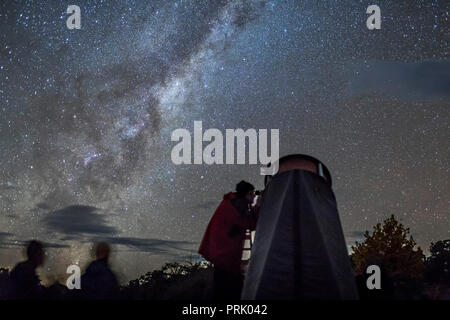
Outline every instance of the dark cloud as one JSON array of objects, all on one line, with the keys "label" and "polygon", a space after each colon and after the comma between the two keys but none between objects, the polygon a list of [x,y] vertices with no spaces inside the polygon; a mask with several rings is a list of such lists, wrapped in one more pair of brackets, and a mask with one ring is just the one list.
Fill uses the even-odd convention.
[{"label": "dark cloud", "polygon": [[446,99],[450,98],[450,62],[446,61],[429,61],[413,63],[378,61],[369,62],[367,66],[358,66],[355,70],[357,74],[350,82],[351,91],[358,94],[363,94],[375,92],[385,95],[400,97],[404,99],[422,99],[439,98]]},{"label": "dark cloud", "polygon": [[119,245],[124,246],[128,248],[133,251],[146,252],[156,254],[164,254],[168,255],[175,254],[181,251],[190,251],[186,246],[192,245],[192,242],[186,241],[167,240],[159,239],[147,238],[125,237],[94,237],[90,239],[93,242],[105,241],[106,242],[113,245]]},{"label": "dark cloud", "polygon": [[[6,232],[0,232],[0,249],[5,249],[15,247],[26,247],[28,241],[22,240],[18,240],[8,239],[13,236],[13,234]],[[70,246],[64,244],[47,242],[42,242],[45,248],[70,248]]]},{"label": "dark cloud", "polygon": [[108,225],[105,214],[97,213],[99,209],[91,206],[74,205],[49,213],[43,218],[43,222],[49,231],[71,236],[81,236],[97,234],[104,235],[110,235],[115,234],[119,231],[117,229]]},{"label": "dark cloud", "polygon": [[[94,207],[77,205],[73,205],[47,214],[43,219],[44,222],[49,231],[55,232],[65,235],[59,240],[64,241],[77,240],[83,242],[94,242],[105,241],[111,244],[124,246],[133,251],[139,251],[157,254],[174,254],[181,251],[190,251],[185,247],[193,244],[188,241],[165,240],[159,239],[131,237],[112,236],[120,232],[117,229],[108,225],[105,215],[98,212],[100,209]],[[69,247],[65,245],[58,246],[48,246],[53,248]],[[47,207],[46,205],[40,204],[41,207]]]}]

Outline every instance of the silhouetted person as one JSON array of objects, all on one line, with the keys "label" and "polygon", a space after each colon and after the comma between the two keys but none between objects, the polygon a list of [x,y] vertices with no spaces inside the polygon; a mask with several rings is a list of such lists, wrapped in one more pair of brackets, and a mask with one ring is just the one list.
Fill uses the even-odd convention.
[{"label": "silhouetted person", "polygon": [[27,260],[16,265],[10,273],[9,289],[8,298],[12,300],[29,300],[44,299],[46,294],[46,288],[41,285],[39,277],[36,273],[36,269],[44,263],[44,251],[42,243],[35,240],[33,240],[28,243],[26,252],[27,256]]},{"label": "silhouetted person", "polygon": [[255,196],[255,189],[253,185],[244,181],[242,181],[237,184],[235,193],[231,192],[226,194],[211,219],[202,240],[199,250],[200,254],[214,265],[214,300],[239,300],[243,284],[243,278],[241,266],[241,261],[246,229],[253,230],[256,228],[256,224],[258,212],[258,206],[252,207]]},{"label": "silhouetted person", "polygon": [[110,252],[110,248],[108,244],[103,242],[101,242],[96,245],[95,250],[96,260],[91,263],[86,270],[85,273],[81,278],[81,288],[84,298],[90,300],[109,300],[118,298],[119,290],[119,284],[116,277],[108,265],[108,261]]}]

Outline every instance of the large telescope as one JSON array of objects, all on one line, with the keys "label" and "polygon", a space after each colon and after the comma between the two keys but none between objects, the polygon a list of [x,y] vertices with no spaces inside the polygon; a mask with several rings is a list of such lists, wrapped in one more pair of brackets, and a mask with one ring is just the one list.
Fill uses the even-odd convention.
[{"label": "large telescope", "polygon": [[266,176],[264,191],[249,265],[245,278],[242,300],[290,300],[295,299],[320,300],[349,300],[358,299],[358,294],[340,221],[335,196],[333,192],[331,175],[325,165],[315,158],[307,155],[296,154],[282,157],[278,163],[278,172],[273,176]]}]

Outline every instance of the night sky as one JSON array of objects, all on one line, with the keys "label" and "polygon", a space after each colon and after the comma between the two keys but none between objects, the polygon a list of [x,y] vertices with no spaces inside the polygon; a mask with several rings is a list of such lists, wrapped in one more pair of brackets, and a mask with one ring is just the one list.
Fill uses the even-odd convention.
[{"label": "night sky", "polygon": [[[244,178],[262,189],[264,179],[259,174],[260,165],[173,165],[170,156],[174,144],[170,139],[173,129],[185,128],[192,132],[194,120],[203,122],[203,129],[280,129],[280,156],[292,153],[304,153],[320,158],[331,171],[341,219],[348,246],[361,239],[364,231],[393,214],[409,228],[418,244],[426,250],[432,241],[450,238],[449,139],[450,84],[449,31],[450,1],[356,1],[111,1],[19,1],[3,0],[0,8],[0,266],[10,268],[21,260],[24,241],[34,238],[44,241],[49,255],[41,274],[44,280],[64,279],[67,266],[74,263],[86,266],[92,242],[105,239],[115,247],[112,265],[123,283],[159,267],[166,262],[194,259],[205,228],[224,193],[234,190],[235,184]],[[372,4],[380,5],[382,18],[381,30],[368,30],[366,8]],[[81,7],[81,30],[68,30],[66,9],[71,3]]]}]

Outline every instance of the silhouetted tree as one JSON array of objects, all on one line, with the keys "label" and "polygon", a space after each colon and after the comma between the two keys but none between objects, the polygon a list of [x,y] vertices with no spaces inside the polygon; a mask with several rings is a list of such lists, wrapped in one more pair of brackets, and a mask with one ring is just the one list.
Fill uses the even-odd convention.
[{"label": "silhouetted tree", "polygon": [[435,243],[431,243],[430,250],[430,256],[426,259],[425,264],[425,278],[428,282],[433,283],[441,283],[450,284],[450,239],[442,240]]},{"label": "silhouetted tree", "polygon": [[409,235],[410,229],[406,228],[392,216],[385,220],[383,224],[379,223],[375,226],[371,236],[368,231],[364,234],[365,240],[361,243],[357,242],[352,248],[353,252],[352,257],[356,273],[362,273],[370,261],[379,261],[389,274],[392,276],[400,275],[414,278],[418,278],[422,276],[424,268],[424,256],[420,247],[416,247],[416,243],[411,235]]},{"label": "silhouetted tree", "polygon": [[146,299],[167,300],[190,299],[207,299],[206,295],[212,274],[210,264],[202,262],[196,263],[184,262],[186,263],[171,262],[164,265],[160,270],[156,270],[147,273],[138,279],[130,281],[127,285],[122,288],[122,297],[125,299]]}]

